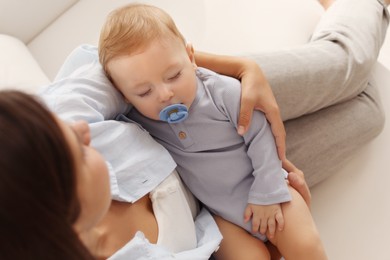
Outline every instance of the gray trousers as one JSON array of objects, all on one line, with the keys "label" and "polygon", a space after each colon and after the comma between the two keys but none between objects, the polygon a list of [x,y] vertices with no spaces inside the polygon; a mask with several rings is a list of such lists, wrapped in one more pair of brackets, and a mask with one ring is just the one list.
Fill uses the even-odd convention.
[{"label": "gray trousers", "polygon": [[386,9],[379,0],[338,0],[324,14],[314,32],[310,41],[306,45],[288,50],[254,55],[249,56],[258,62],[265,74],[273,90],[281,111],[287,134],[287,157],[299,168],[305,173],[307,183],[311,186],[318,183],[337,171],[350,159],[354,152],[370,141],[380,133],[384,125],[384,114],[376,86],[370,80],[371,71],[376,62],[381,47],[384,40],[389,20],[389,15]]}]

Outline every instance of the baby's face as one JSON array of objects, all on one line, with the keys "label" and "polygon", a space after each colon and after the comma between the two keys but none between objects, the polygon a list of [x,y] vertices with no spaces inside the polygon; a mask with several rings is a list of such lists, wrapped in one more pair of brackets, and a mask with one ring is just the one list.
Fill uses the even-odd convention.
[{"label": "baby's face", "polygon": [[177,39],[169,38],[162,40],[157,40],[141,51],[131,55],[117,57],[110,61],[107,66],[113,81],[116,86],[126,99],[130,103],[142,114],[147,117],[152,119],[159,120],[159,114],[162,109],[171,104],[183,104],[189,109],[196,95],[196,87],[195,64],[193,58],[193,51]]}]

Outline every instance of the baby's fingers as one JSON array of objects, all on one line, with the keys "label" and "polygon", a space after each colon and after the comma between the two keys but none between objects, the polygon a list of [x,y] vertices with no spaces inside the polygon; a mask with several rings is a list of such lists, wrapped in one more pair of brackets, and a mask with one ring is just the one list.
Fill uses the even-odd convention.
[{"label": "baby's fingers", "polygon": [[244,221],[245,223],[249,221],[251,218],[253,213],[250,207],[248,206],[247,206],[244,212]]},{"label": "baby's fingers", "polygon": [[[276,222],[274,218],[269,218],[268,221],[268,235],[266,235],[270,238],[273,238],[275,233],[276,227]],[[262,234],[264,234],[263,232]]]},{"label": "baby's fingers", "polygon": [[278,230],[281,231],[284,229],[285,224],[283,215],[281,211],[278,211],[275,216],[276,221],[278,226]]},{"label": "baby's fingers", "polygon": [[259,218],[255,216],[252,219],[252,233],[254,233],[254,234],[258,232],[259,232],[259,228],[261,229],[262,220]]},{"label": "baby's fingers", "polygon": [[261,219],[260,222],[260,227],[259,232],[264,235],[266,234],[268,227],[268,221],[270,221],[265,218]]}]

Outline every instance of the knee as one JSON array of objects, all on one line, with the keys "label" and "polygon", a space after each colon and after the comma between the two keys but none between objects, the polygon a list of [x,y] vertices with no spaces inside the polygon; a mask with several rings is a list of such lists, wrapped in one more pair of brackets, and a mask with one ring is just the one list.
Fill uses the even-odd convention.
[{"label": "knee", "polygon": [[263,252],[259,252],[252,254],[248,254],[246,257],[242,258],[239,259],[243,260],[257,260],[261,259],[262,260],[271,260],[271,258],[270,253],[266,251],[261,251]]},{"label": "knee", "polygon": [[239,249],[232,252],[229,250],[227,250],[229,252],[225,252],[226,250],[219,250],[215,253],[213,255],[214,259],[217,260],[238,260],[236,259],[245,260],[271,260],[271,256],[268,250],[252,250],[249,248],[244,248],[246,247]]},{"label": "knee", "polygon": [[361,102],[365,104],[365,109],[360,110],[364,118],[363,122],[362,127],[364,127],[364,136],[361,132],[359,136],[361,137],[365,137],[366,141],[370,141],[376,137],[381,133],[384,128],[385,124],[385,114],[380,98],[377,88],[369,84],[368,83],[368,87],[359,95],[359,99],[361,99]]},{"label": "knee", "polygon": [[298,237],[294,243],[294,248],[300,252],[295,252],[295,255],[300,256],[306,255],[307,256],[311,256],[316,257],[311,259],[323,259],[323,256],[325,256],[325,251],[322,242],[318,233],[319,232],[314,232],[309,235],[305,235]]},{"label": "knee", "polygon": [[383,110],[381,109],[377,109],[376,113],[371,121],[371,126],[369,136],[370,140],[376,137],[381,133],[384,128],[385,124],[385,114]]}]

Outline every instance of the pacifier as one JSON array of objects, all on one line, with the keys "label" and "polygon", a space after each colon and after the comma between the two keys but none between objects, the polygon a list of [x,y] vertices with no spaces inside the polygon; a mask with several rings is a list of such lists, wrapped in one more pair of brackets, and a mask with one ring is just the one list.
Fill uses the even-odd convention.
[{"label": "pacifier", "polygon": [[160,120],[165,121],[169,123],[178,123],[184,121],[188,116],[188,110],[186,106],[182,104],[172,104],[162,109],[159,115]]}]

